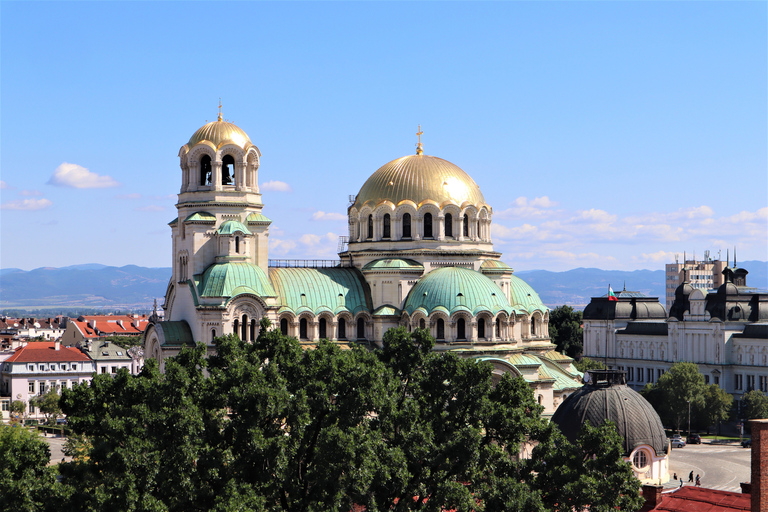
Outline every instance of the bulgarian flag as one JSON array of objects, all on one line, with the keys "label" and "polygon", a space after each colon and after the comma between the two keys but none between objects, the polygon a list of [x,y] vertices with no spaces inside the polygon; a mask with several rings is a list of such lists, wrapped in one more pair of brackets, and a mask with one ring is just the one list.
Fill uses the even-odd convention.
[{"label": "bulgarian flag", "polygon": [[618,301],[618,299],[614,293],[609,283],[609,287],[608,300],[611,301]]}]

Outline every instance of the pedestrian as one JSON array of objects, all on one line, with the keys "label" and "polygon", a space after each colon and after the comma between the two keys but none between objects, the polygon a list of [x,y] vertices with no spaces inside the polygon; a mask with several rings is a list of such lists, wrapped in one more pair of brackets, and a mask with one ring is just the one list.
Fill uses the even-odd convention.
[{"label": "pedestrian", "polygon": [[677,481],[678,478],[676,473],[674,473],[673,478],[673,480]]},{"label": "pedestrian", "polygon": [[684,483],[683,480],[682,476],[680,479],[680,487],[682,487]]},{"label": "pedestrian", "polygon": [[694,473],[692,470],[689,475],[689,476],[688,482],[690,483],[694,481]]},{"label": "pedestrian", "polygon": [[697,486],[701,486],[700,477],[697,473],[696,477],[696,481],[695,485]]}]

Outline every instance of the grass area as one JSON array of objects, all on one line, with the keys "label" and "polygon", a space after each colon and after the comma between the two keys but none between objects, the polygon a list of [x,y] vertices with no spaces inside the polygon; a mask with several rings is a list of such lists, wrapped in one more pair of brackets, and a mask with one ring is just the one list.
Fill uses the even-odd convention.
[{"label": "grass area", "polygon": [[[741,438],[737,437],[729,436],[717,436],[713,434],[711,435],[701,435],[702,440],[703,439],[727,441],[740,441]],[[746,435],[745,434],[744,438],[748,438],[750,436]]]}]

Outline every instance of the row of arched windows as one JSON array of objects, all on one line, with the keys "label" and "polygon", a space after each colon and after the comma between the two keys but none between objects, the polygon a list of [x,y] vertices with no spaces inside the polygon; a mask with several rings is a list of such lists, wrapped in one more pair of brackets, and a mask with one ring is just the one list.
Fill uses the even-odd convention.
[{"label": "row of arched windows", "polygon": [[[221,178],[222,176],[221,185],[230,185],[234,184],[235,161],[233,156],[229,155],[225,155],[222,160]],[[212,158],[208,155],[203,155],[200,160],[200,178],[199,185],[204,186],[208,186],[213,184],[212,163]]]},{"label": "row of arched windows", "polygon": [[[433,217],[431,213],[425,213],[423,220],[423,224],[424,238],[434,238],[433,221]],[[411,214],[405,213],[402,218],[402,238],[407,239],[412,238],[411,223]],[[382,221],[382,239],[388,239],[392,238],[391,231],[391,219],[390,214],[384,214]],[[449,212],[444,219],[444,236],[449,237],[453,237],[453,216]],[[374,238],[374,224],[373,215],[368,215],[367,232],[366,238],[370,240]],[[469,237],[469,220],[468,215],[464,214],[462,220],[462,229],[464,237]],[[481,230],[480,221],[477,221],[478,232]]]},{"label": "row of arched windows", "polygon": [[[318,321],[318,328],[317,339],[333,339],[333,336],[328,336],[329,332],[329,327],[327,319],[321,317]],[[309,340],[309,319],[302,316],[299,320],[299,327],[298,338],[301,340]],[[343,318],[338,318],[337,322],[335,339],[342,340],[347,340],[347,321]],[[356,340],[366,340],[365,327],[365,321],[362,317],[357,319],[356,326]],[[282,334],[290,335],[288,318],[284,317],[280,321],[280,329]]]},{"label": "row of arched windows", "polygon": [[[467,334],[466,321],[463,317],[456,320],[456,333],[455,340],[467,340]],[[443,341],[446,339],[445,332],[445,320],[442,318],[437,318],[435,326],[435,336],[436,340]],[[483,318],[478,318],[477,323],[477,339],[486,339],[486,320]],[[501,320],[497,319],[495,323],[495,333],[497,338],[500,338],[501,332]],[[423,317],[419,322],[419,327],[423,329],[426,325],[425,319]]]},{"label": "row of arched windows", "polygon": [[258,335],[257,326],[257,322],[254,318],[249,320],[248,315],[243,314],[241,319],[239,318],[234,320],[233,325],[233,333],[237,334],[242,341],[254,341]]}]

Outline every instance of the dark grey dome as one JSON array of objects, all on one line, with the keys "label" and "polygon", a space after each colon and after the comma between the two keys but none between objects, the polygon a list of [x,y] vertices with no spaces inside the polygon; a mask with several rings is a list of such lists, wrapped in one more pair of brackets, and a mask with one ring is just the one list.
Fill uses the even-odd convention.
[{"label": "dark grey dome", "polygon": [[660,418],[649,402],[638,393],[626,386],[626,372],[615,370],[591,370],[587,372],[589,381],[579,390],[570,395],[557,409],[551,420],[557,424],[564,435],[571,441],[575,441],[583,425],[588,420],[592,426],[597,426],[609,420],[615,423],[618,431],[624,441],[624,456],[629,456],[635,448],[641,445],[650,445],[659,456],[668,452],[668,442]]}]

